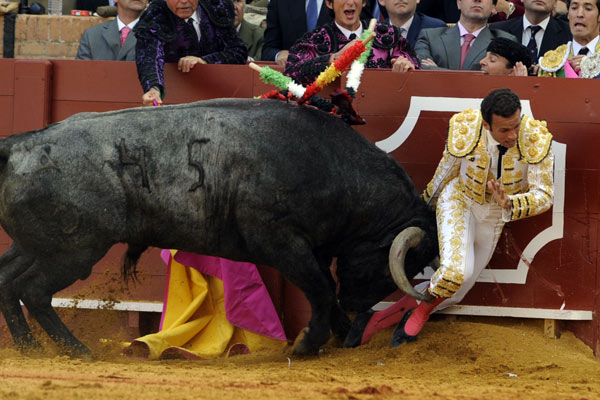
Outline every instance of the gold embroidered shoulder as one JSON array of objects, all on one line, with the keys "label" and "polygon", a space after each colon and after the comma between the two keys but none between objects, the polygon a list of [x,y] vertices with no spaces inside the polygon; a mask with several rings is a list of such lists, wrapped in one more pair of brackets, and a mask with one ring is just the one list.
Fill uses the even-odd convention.
[{"label": "gold embroidered shoulder", "polygon": [[525,115],[522,119],[519,132],[517,144],[522,160],[528,164],[536,164],[542,161],[548,154],[552,141],[552,135],[548,130],[546,126],[546,121],[539,121],[531,118]]},{"label": "gold embroidered shoulder", "polygon": [[456,157],[464,157],[472,152],[480,139],[482,118],[479,111],[470,108],[454,115],[450,120],[447,147],[450,154]]},{"label": "gold embroidered shoulder", "polygon": [[569,58],[571,51],[571,42],[560,46],[553,50],[547,51],[539,60],[540,70],[538,74],[540,76],[554,76],[557,71],[564,67],[565,64]]}]

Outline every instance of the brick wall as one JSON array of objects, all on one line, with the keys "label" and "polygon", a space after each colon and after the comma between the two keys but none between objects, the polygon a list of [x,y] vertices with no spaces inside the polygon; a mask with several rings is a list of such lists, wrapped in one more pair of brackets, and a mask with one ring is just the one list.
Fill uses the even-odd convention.
[{"label": "brick wall", "polygon": [[[108,20],[100,17],[64,16],[36,15],[19,14],[16,21],[14,52],[15,58],[39,59],[52,58],[70,59],[76,56],[80,38],[85,30],[90,27]],[[3,30],[4,18],[0,16],[0,57],[2,54]]]}]

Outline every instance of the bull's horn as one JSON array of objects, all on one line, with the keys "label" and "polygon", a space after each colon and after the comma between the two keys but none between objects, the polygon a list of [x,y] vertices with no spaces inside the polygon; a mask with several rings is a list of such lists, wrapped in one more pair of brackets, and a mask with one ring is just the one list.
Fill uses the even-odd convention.
[{"label": "bull's horn", "polygon": [[416,291],[410,283],[405,272],[404,262],[406,254],[410,248],[416,247],[426,234],[421,228],[415,227],[408,227],[399,233],[394,240],[391,246],[389,256],[389,266],[392,277],[398,288],[417,300],[425,301],[429,301],[430,297]]},{"label": "bull's horn", "polygon": [[429,266],[434,270],[435,270],[439,269],[440,265],[440,260],[439,256],[436,256],[432,261]]}]

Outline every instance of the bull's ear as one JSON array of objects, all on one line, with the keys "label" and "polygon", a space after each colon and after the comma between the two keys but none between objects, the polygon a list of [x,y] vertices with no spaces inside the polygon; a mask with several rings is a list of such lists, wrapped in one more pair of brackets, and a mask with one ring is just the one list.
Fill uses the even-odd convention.
[{"label": "bull's ear", "polygon": [[380,242],[379,244],[379,248],[383,248],[390,247],[397,234],[388,233]]}]

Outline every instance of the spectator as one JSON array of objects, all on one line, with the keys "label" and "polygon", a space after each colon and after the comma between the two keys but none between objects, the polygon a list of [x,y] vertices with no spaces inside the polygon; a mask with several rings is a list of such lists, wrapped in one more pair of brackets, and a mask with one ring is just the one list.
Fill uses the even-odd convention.
[{"label": "spectator", "polygon": [[118,12],[117,17],[114,19],[92,27],[84,31],[79,46],[76,59],[87,60],[105,60],[128,61],[135,61],[135,50],[136,40],[134,35],[130,33],[138,21],[141,14],[148,4],[148,0],[115,0]]},{"label": "spectator", "polygon": [[[291,48],[284,73],[300,84],[309,84],[336,59],[340,57],[344,50],[358,40],[366,26],[366,22],[360,20],[361,11],[366,1],[358,0],[325,0],[327,6],[334,11],[334,21],[319,27],[306,35]],[[372,52],[366,63],[366,68],[390,68],[398,72],[405,72],[419,67],[416,55],[407,40],[400,35],[397,28],[384,22],[378,22],[375,28],[378,36],[373,41]]]},{"label": "spectator", "polygon": [[264,38],[264,32],[260,27],[249,22],[244,19],[244,13],[246,4],[244,0],[233,0],[235,14],[234,25],[240,37],[246,45],[248,52],[248,61],[260,60]]},{"label": "spectator", "polygon": [[499,37],[492,40],[488,46],[486,56],[480,61],[481,69],[484,74],[493,75],[528,76],[528,70],[531,65],[528,49],[522,45],[509,39]]},{"label": "spectator", "polygon": [[[417,7],[417,12],[420,12],[428,16],[440,19],[447,23],[456,23],[460,17],[460,10],[458,9],[456,0],[420,0],[420,1]],[[502,21],[511,18],[516,18],[522,16],[524,12],[524,8],[521,0],[498,0],[494,11],[489,19],[491,22]]]},{"label": "spectator", "polygon": [[491,16],[488,21],[491,22],[496,22],[505,21],[511,19],[517,19],[524,14],[524,5],[522,0],[498,0],[498,1],[495,7],[495,12]]},{"label": "spectator", "polygon": [[442,20],[447,23],[456,23],[460,16],[460,12],[457,6],[456,0],[421,0],[417,6],[417,11],[425,15]]},{"label": "spectator", "polygon": [[[264,36],[264,45],[262,53],[262,61],[276,61],[281,67],[285,66],[290,47],[304,34],[311,31],[316,27],[332,21],[332,17],[325,4],[325,0],[270,0],[268,5],[267,20],[267,26]],[[307,22],[307,14],[313,15],[309,19],[311,23]]]},{"label": "spectator", "polygon": [[423,68],[430,69],[479,70],[480,66],[479,62],[485,55],[488,44],[494,37],[504,37],[515,40],[514,36],[502,31],[491,29],[487,26],[487,21],[493,10],[497,0],[457,0],[460,11],[460,18],[456,26],[422,30],[415,46],[415,50],[420,58]]},{"label": "spectator", "polygon": [[395,0],[378,0],[380,5],[385,9],[390,17],[385,21],[399,28],[401,34],[414,48],[418,36],[421,30],[427,28],[434,28],[447,26],[445,22],[439,19],[433,18],[416,11],[419,0],[405,0],[401,1]]},{"label": "spectator", "polygon": [[152,0],[147,10],[141,17],[134,31],[137,39],[136,58],[138,76],[144,92],[142,100],[144,105],[161,104],[165,94],[164,76],[163,71],[165,62],[177,62],[179,71],[188,72],[197,64],[245,64],[247,57],[247,49],[234,27],[234,10],[230,0]]},{"label": "spectator", "polygon": [[573,40],[567,43],[545,53],[539,61],[540,67],[538,75],[543,76],[562,77],[569,76],[576,77],[579,73],[581,69],[581,63],[584,56],[594,54],[600,50],[599,40],[600,26],[600,0],[572,0],[567,3],[569,25]]},{"label": "spectator", "polygon": [[528,48],[532,64],[537,64],[539,56],[571,40],[571,34],[568,23],[553,17],[551,15],[557,4],[561,0],[524,0],[525,12],[524,16],[520,18],[492,24],[491,27],[505,31],[515,36],[517,40]]}]

